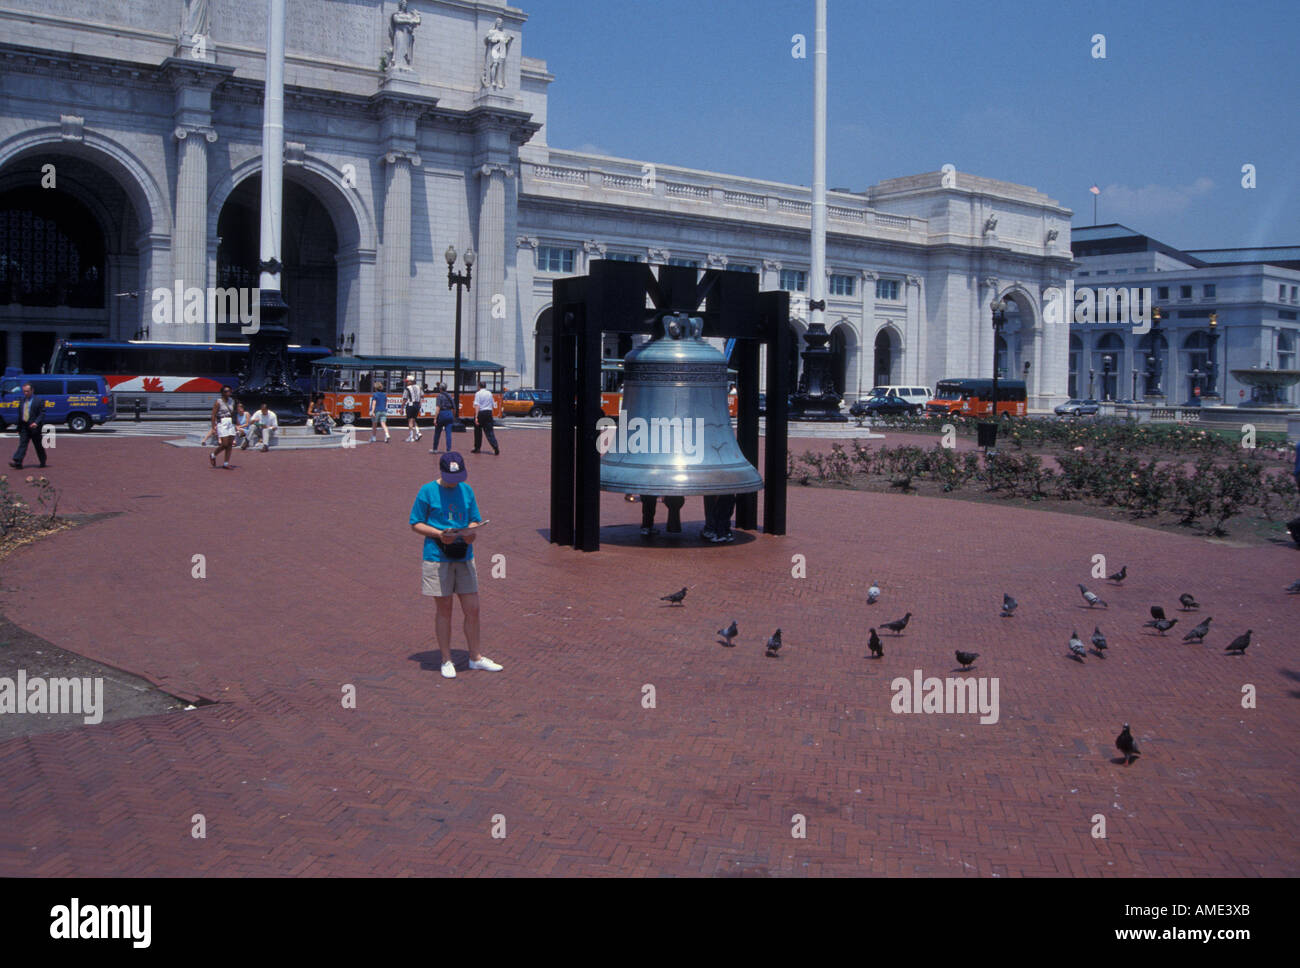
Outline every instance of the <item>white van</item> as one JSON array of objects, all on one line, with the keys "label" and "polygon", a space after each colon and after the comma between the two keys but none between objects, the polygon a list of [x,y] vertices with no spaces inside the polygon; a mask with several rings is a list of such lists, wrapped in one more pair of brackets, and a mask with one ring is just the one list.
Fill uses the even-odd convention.
[{"label": "white van", "polygon": [[872,388],[868,396],[881,396],[889,398],[898,398],[923,409],[932,397],[930,388],[922,386],[877,386]]}]

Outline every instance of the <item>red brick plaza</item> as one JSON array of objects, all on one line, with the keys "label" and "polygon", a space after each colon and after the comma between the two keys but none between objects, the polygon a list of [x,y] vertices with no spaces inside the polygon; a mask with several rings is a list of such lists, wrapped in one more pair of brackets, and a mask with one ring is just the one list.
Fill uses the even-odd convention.
[{"label": "red brick plaza", "polygon": [[[506,666],[499,675],[467,670],[458,609],[455,681],[440,678],[432,635],[433,604],[420,596],[420,540],[406,523],[417,487],[436,476],[427,437],[419,444],[238,455],[232,472],[211,469],[202,450],[173,448],[157,439],[60,436],[48,473],[61,489],[64,512],[119,512],[15,553],[4,565],[2,609],[17,624],[57,645],[148,678],[174,695],[217,701],[195,709],[0,742],[0,875],[1295,875],[1300,873],[1300,660],[1295,655],[1300,598],[1282,587],[1300,576],[1300,553],[1284,547],[1245,548],[1089,518],[901,495],[791,487],[788,536],[743,535],[734,546],[647,545],[638,537],[639,506],[608,494],[602,550],[591,555],[548,544],[549,434],[543,430],[505,430],[502,456],[470,456],[470,481],[491,524],[477,546],[485,625],[483,651]],[[982,653],[972,671],[999,682],[999,721],[982,725],[977,714],[897,714],[891,711],[894,677],[962,676],[954,650]],[[1199,620],[1176,612],[1178,593],[1191,590],[1215,625],[1203,646],[1182,644],[1182,632]],[[1110,641],[1109,658],[1068,659],[1067,638],[1100,624]],[[883,659],[868,659],[867,627],[915,613],[903,637],[884,636]],[[1185,621],[1164,639],[1141,627],[1158,602]],[[1145,755],[1120,766],[1112,741],[1127,720]],[[1131,576],[1122,588],[1089,577],[1093,553]],[[1244,657],[1224,656],[1223,645],[1248,626],[1256,639]],[[1086,610],[1075,586],[1086,581],[1111,604]],[[715,630],[739,620],[734,648],[719,645]],[[762,644],[779,625],[785,648],[767,659]],[[1002,592],[1022,603],[1015,619],[999,619]],[[693,585],[683,608],[658,597]],[[702,518],[698,499],[687,501],[688,533]],[[206,579],[192,578],[193,555],[206,556]],[[357,709],[343,708],[344,686],[356,686]],[[191,836],[195,813],[206,819],[206,839]],[[873,578],[883,589],[882,602],[865,605]],[[1256,709],[1242,708],[1243,686],[1257,691]],[[792,556],[806,558],[806,577],[792,577]],[[491,578],[493,556],[504,555],[505,577]]]}]

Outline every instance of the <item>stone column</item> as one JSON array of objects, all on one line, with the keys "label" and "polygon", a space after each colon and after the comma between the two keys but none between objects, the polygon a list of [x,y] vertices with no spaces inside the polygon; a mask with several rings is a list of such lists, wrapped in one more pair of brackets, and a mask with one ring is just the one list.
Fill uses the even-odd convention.
[{"label": "stone column", "polygon": [[[915,275],[909,275],[904,278],[908,289],[908,327],[907,342],[916,347],[911,367],[903,367],[904,371],[911,374],[911,381],[921,385],[925,382],[923,378],[926,357],[923,342],[924,296],[923,278]],[[911,293],[914,288],[917,294],[913,300]]]},{"label": "stone column", "polygon": [[[859,385],[869,390],[874,384],[875,342],[877,327],[875,317],[875,287],[880,273],[873,270],[863,270],[859,272],[860,295],[863,321],[862,331],[863,351],[860,356],[858,377]],[[903,349],[910,354],[915,352],[915,347],[908,346]],[[862,372],[869,367],[869,373]]]},{"label": "stone column", "polygon": [[382,156],[381,162],[385,167],[385,186],[381,248],[381,277],[382,295],[380,328],[373,341],[381,355],[430,356],[432,348],[409,345],[410,334],[411,222],[411,167],[421,165],[420,155],[411,152],[391,151]]},{"label": "stone column", "polygon": [[513,177],[513,168],[502,163],[484,163],[476,170],[480,180],[480,201],[474,287],[477,292],[475,320],[472,336],[462,342],[462,353],[468,357],[472,351],[473,357],[502,364],[505,348],[505,332],[508,314],[505,310],[505,265],[506,179]]},{"label": "stone column", "polygon": [[[172,283],[184,292],[193,287],[206,291],[208,262],[207,255],[208,234],[207,223],[208,167],[207,145],[217,141],[218,134],[211,127],[191,125],[177,125],[173,132],[177,145],[177,169],[172,249],[174,278]],[[213,341],[216,337],[216,320],[207,318],[199,325],[186,324],[178,312],[171,333],[151,333],[153,339],[171,338],[186,341]]]}]

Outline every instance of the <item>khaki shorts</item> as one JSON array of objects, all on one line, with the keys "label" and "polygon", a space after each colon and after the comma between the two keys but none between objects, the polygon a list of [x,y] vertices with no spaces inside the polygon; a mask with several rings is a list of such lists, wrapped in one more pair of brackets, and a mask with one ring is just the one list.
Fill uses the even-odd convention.
[{"label": "khaki shorts", "polygon": [[444,597],[459,594],[470,594],[477,593],[478,589],[476,570],[473,559],[463,561],[422,561],[422,594],[427,596]]}]

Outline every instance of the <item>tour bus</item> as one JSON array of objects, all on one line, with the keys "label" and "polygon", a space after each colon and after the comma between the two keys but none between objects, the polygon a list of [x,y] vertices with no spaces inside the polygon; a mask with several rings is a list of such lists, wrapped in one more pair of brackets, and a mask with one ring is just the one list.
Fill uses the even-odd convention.
[{"label": "tour bus", "polygon": [[[450,358],[418,358],[371,356],[331,356],[312,361],[312,392],[324,393],[324,407],[338,423],[348,425],[369,420],[370,399],[373,392],[380,390],[386,394],[386,409],[390,422],[405,420],[403,396],[407,376],[413,376],[423,392],[419,419],[433,419],[437,412],[437,394],[433,387],[443,382],[454,395],[454,361]],[[479,382],[484,382],[493,395],[493,416],[499,417],[503,415],[502,399],[504,366],[487,361],[461,360],[461,386],[459,411],[462,419],[471,420],[476,416],[473,401]]]},{"label": "tour bus", "polygon": [[[993,388],[994,380],[990,379],[944,379],[936,384],[934,398],[927,403],[926,409],[928,413],[968,416],[991,415],[994,409],[993,399]],[[1024,416],[1026,412],[1027,390],[1024,380],[1001,380],[997,380],[997,394],[996,411],[998,415]]]},{"label": "tour bus", "polygon": [[[247,366],[249,346],[245,343],[223,343],[83,340],[58,339],[49,366],[50,374],[103,376],[115,401],[117,412],[130,411],[139,403],[143,411],[209,413],[214,399],[223,386],[238,387],[240,372]],[[291,382],[304,393],[310,389],[310,361],[330,355],[328,348],[290,345],[287,353],[295,371]]]}]

